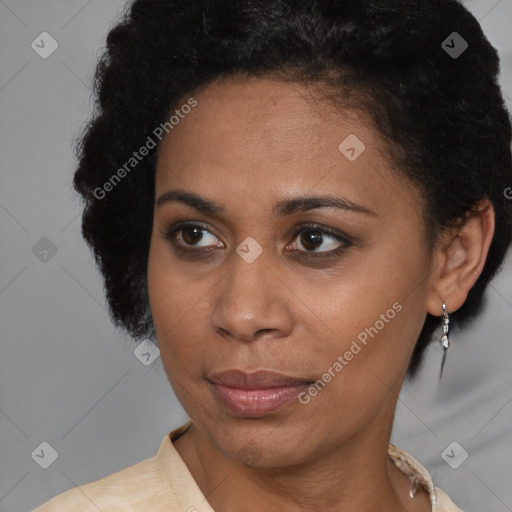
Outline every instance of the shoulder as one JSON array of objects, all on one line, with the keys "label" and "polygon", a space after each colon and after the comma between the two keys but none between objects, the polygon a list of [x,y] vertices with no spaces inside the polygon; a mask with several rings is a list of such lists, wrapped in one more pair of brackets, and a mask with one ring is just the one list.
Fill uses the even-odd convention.
[{"label": "shoulder", "polygon": [[[131,466],[89,483],[75,487],[55,496],[31,512],[99,512],[175,512],[183,510],[180,505],[179,492],[180,487],[175,486],[176,481],[182,484],[187,483],[187,468],[172,445],[172,440],[182,434],[189,427],[191,422],[180,427],[165,435],[155,456],[151,457]],[[193,497],[199,496],[200,492],[189,475],[187,488],[193,493]]]},{"label": "shoulder", "polygon": [[109,512],[120,511],[133,512],[145,509],[159,490],[160,477],[153,458],[151,458],[92,482],[68,490],[54,497],[31,512],[94,512]]}]

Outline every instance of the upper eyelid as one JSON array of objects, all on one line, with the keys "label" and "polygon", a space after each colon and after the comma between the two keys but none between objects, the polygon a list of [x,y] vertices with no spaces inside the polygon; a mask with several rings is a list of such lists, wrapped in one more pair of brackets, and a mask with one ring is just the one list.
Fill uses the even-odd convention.
[{"label": "upper eyelid", "polygon": [[196,226],[201,228],[209,232],[219,238],[215,232],[215,230],[212,230],[210,226],[207,225],[201,221],[182,221],[184,222],[179,222],[172,226],[169,230],[173,233],[178,232],[187,228]]}]

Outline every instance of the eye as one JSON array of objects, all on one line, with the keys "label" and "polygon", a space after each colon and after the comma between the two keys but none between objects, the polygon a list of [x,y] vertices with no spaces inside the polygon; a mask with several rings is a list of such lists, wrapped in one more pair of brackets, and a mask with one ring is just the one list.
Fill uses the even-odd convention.
[{"label": "eye", "polygon": [[[295,238],[299,242],[290,244],[286,247],[295,246],[302,246],[306,250],[300,250],[297,252],[305,252],[310,255],[315,256],[335,255],[341,252],[349,246],[352,245],[349,237],[327,227],[315,224],[302,225],[294,234]],[[322,247],[324,250],[317,250]]]},{"label": "eye", "polygon": [[[201,224],[195,223],[179,223],[172,227],[170,230],[162,232],[163,237],[167,240],[171,241],[178,249],[182,249],[186,251],[185,247],[199,247],[203,248],[210,247],[222,247],[223,243],[219,241],[215,242],[218,238]],[[212,242],[201,245],[200,242],[208,242],[208,239]]]},{"label": "eye", "polygon": [[[342,234],[330,228],[316,224],[301,225],[294,233],[294,241],[286,246],[296,252],[305,253],[310,256],[316,256],[337,255],[352,244],[350,237]],[[216,247],[221,249],[225,245],[208,229],[203,225],[199,223],[178,223],[166,231],[162,231],[163,238],[170,241],[179,251],[194,253],[194,247],[202,248],[204,253]],[[295,248],[302,246],[305,250]],[[317,250],[323,247],[323,250]],[[294,242],[298,239],[298,243]]]}]

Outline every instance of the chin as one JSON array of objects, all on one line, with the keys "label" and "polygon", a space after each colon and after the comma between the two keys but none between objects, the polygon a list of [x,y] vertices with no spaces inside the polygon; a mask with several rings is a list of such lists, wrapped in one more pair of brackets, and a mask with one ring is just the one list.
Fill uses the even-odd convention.
[{"label": "chin", "polygon": [[[208,436],[215,447],[227,457],[248,468],[257,469],[275,469],[300,464],[308,458],[308,445],[311,441],[311,429],[304,426],[303,433],[297,422],[293,422],[293,427],[285,420],[266,422],[261,419],[243,420],[232,418],[233,421],[226,421],[226,418],[219,418],[217,424],[223,426],[209,431]],[[312,445],[311,450],[315,451]]]}]

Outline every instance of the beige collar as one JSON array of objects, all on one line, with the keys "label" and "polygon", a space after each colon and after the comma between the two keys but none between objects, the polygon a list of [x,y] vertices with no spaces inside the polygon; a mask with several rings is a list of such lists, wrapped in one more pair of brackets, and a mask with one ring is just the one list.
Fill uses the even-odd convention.
[{"label": "beige collar", "polygon": [[411,498],[414,497],[417,491],[421,486],[429,495],[432,506],[432,512],[437,512],[437,497],[435,488],[431,477],[428,471],[413,457],[408,453],[389,442],[388,450],[388,454],[396,466],[408,477],[411,484],[410,493]]}]

